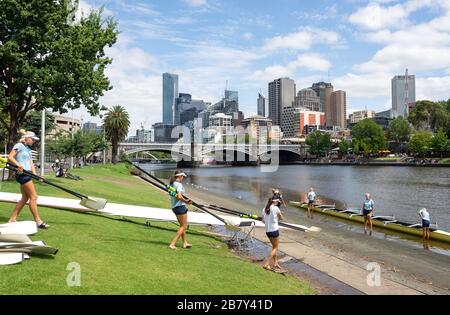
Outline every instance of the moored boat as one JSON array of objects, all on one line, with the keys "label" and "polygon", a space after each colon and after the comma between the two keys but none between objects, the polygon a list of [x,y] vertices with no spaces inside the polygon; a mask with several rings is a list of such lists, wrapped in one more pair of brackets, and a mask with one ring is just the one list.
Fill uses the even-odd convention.
[{"label": "moored boat", "polygon": [[[406,234],[422,237],[422,229],[421,224],[412,224],[400,221],[393,216],[374,216],[372,219],[373,226]],[[364,218],[358,211],[350,210],[340,210],[328,204],[326,207],[320,206],[315,206],[314,211],[321,214],[335,217],[359,223],[364,224]],[[430,227],[430,239],[443,242],[450,243],[450,233],[433,227]],[[303,210],[308,210],[308,204],[291,201],[290,204]]]}]

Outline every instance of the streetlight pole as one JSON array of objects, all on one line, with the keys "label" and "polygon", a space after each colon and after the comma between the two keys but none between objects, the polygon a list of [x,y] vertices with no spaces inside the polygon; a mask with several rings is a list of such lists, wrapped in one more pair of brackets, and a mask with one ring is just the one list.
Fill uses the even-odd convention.
[{"label": "streetlight pole", "polygon": [[46,116],[45,109],[42,110],[41,121],[41,143],[40,162],[40,176],[43,177],[45,173],[45,126]]},{"label": "streetlight pole", "polygon": [[[72,117],[71,134],[71,138],[73,142],[74,135],[74,122],[73,109],[72,112]],[[72,152],[70,160],[70,169],[73,169],[74,164],[73,149],[73,143],[72,144]]]}]

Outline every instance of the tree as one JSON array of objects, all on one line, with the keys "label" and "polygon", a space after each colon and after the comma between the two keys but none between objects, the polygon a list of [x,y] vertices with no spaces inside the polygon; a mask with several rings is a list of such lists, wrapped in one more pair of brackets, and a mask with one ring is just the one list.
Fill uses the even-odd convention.
[{"label": "tree", "polygon": [[106,137],[112,144],[112,162],[115,164],[117,160],[118,148],[119,143],[125,140],[126,136],[127,136],[130,124],[128,113],[121,105],[115,106],[106,113],[104,120],[104,122]]},{"label": "tree", "polygon": [[[32,131],[38,135],[39,137],[41,132],[41,128],[42,112],[33,111],[29,111],[31,112],[28,112],[22,124],[23,128],[24,129],[28,131]],[[46,112],[45,127],[45,133],[48,134],[55,128],[54,118],[51,114],[47,113]]]},{"label": "tree", "polygon": [[17,140],[19,129],[23,124],[28,112],[32,110],[40,111],[47,108],[53,111],[63,113],[83,105],[93,117],[98,114],[100,107],[98,100],[105,90],[111,89],[108,78],[104,74],[105,68],[112,60],[105,55],[104,48],[113,45],[117,38],[116,22],[112,18],[102,19],[102,10],[92,12],[88,15],[77,19],[75,15],[79,0],[1,0],[0,6],[0,111],[10,119],[6,119],[0,114],[0,124],[8,130],[8,145],[10,149]]},{"label": "tree", "polygon": [[425,130],[423,131],[419,131],[413,134],[408,144],[408,147],[411,152],[418,155],[420,157],[425,157],[431,150],[431,146],[432,136],[431,132]]},{"label": "tree", "polygon": [[377,153],[386,147],[386,143],[384,133],[382,128],[378,125],[371,119],[364,119],[354,126],[352,130],[352,141],[354,152],[358,154],[361,149],[363,151],[365,156],[369,155],[371,153]]},{"label": "tree", "polygon": [[346,139],[344,137],[339,145],[339,152],[341,156],[343,156],[347,155],[350,148],[350,142]]},{"label": "tree", "polygon": [[331,148],[331,138],[329,134],[324,132],[319,131],[315,131],[306,138],[306,143],[309,147],[309,153],[314,155],[321,156],[325,155],[327,151]]},{"label": "tree", "polygon": [[439,129],[437,133],[435,134],[431,140],[431,146],[432,150],[440,154],[441,158],[442,158],[444,153],[447,152],[450,148],[450,143],[448,138],[446,134],[443,130],[444,129]]},{"label": "tree", "polygon": [[446,102],[418,101],[412,112],[409,115],[408,119],[413,125],[417,130],[429,130],[435,132],[441,128],[443,128],[450,136],[450,112],[448,107],[448,101]]},{"label": "tree", "polygon": [[387,134],[389,140],[394,142],[397,146],[397,147],[402,143],[404,143],[408,141],[411,134],[411,127],[408,121],[402,117],[400,116],[399,116],[390,123]]}]

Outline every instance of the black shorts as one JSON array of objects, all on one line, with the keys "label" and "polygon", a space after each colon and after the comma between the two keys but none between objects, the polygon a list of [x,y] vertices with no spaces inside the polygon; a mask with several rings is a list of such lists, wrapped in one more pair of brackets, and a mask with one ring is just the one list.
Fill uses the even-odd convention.
[{"label": "black shorts", "polygon": [[279,236],[279,230],[271,232],[266,232],[267,237],[270,238],[278,238]]},{"label": "black shorts", "polygon": [[363,210],[363,215],[366,216],[370,216],[368,215],[372,214],[373,210]]},{"label": "black shorts", "polygon": [[308,205],[313,206],[314,205],[314,201],[308,201]]},{"label": "black shorts", "polygon": [[29,176],[24,174],[16,174],[16,181],[22,185],[26,184],[27,183],[33,179]]},{"label": "black shorts", "polygon": [[422,220],[422,227],[425,228],[429,228],[430,226],[430,221],[426,220]]},{"label": "black shorts", "polygon": [[188,211],[188,210],[185,205],[181,205],[183,206],[179,206],[172,209],[172,211],[173,211],[175,215],[183,215],[187,213]]}]

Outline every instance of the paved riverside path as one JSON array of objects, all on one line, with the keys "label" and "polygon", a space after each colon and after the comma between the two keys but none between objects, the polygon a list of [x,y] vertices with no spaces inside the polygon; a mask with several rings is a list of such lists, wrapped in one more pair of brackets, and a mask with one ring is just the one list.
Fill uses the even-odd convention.
[{"label": "paved riverside path", "polygon": [[[320,271],[325,273],[334,278],[366,294],[375,295],[414,295],[421,294],[421,292],[391,280],[387,279],[381,275],[380,286],[369,286],[367,282],[369,271],[359,266],[322,251],[297,242],[285,236],[281,236],[280,241],[280,250],[284,253],[303,262],[304,263]],[[260,240],[269,243],[263,230],[259,229],[255,233],[255,237]]]}]

